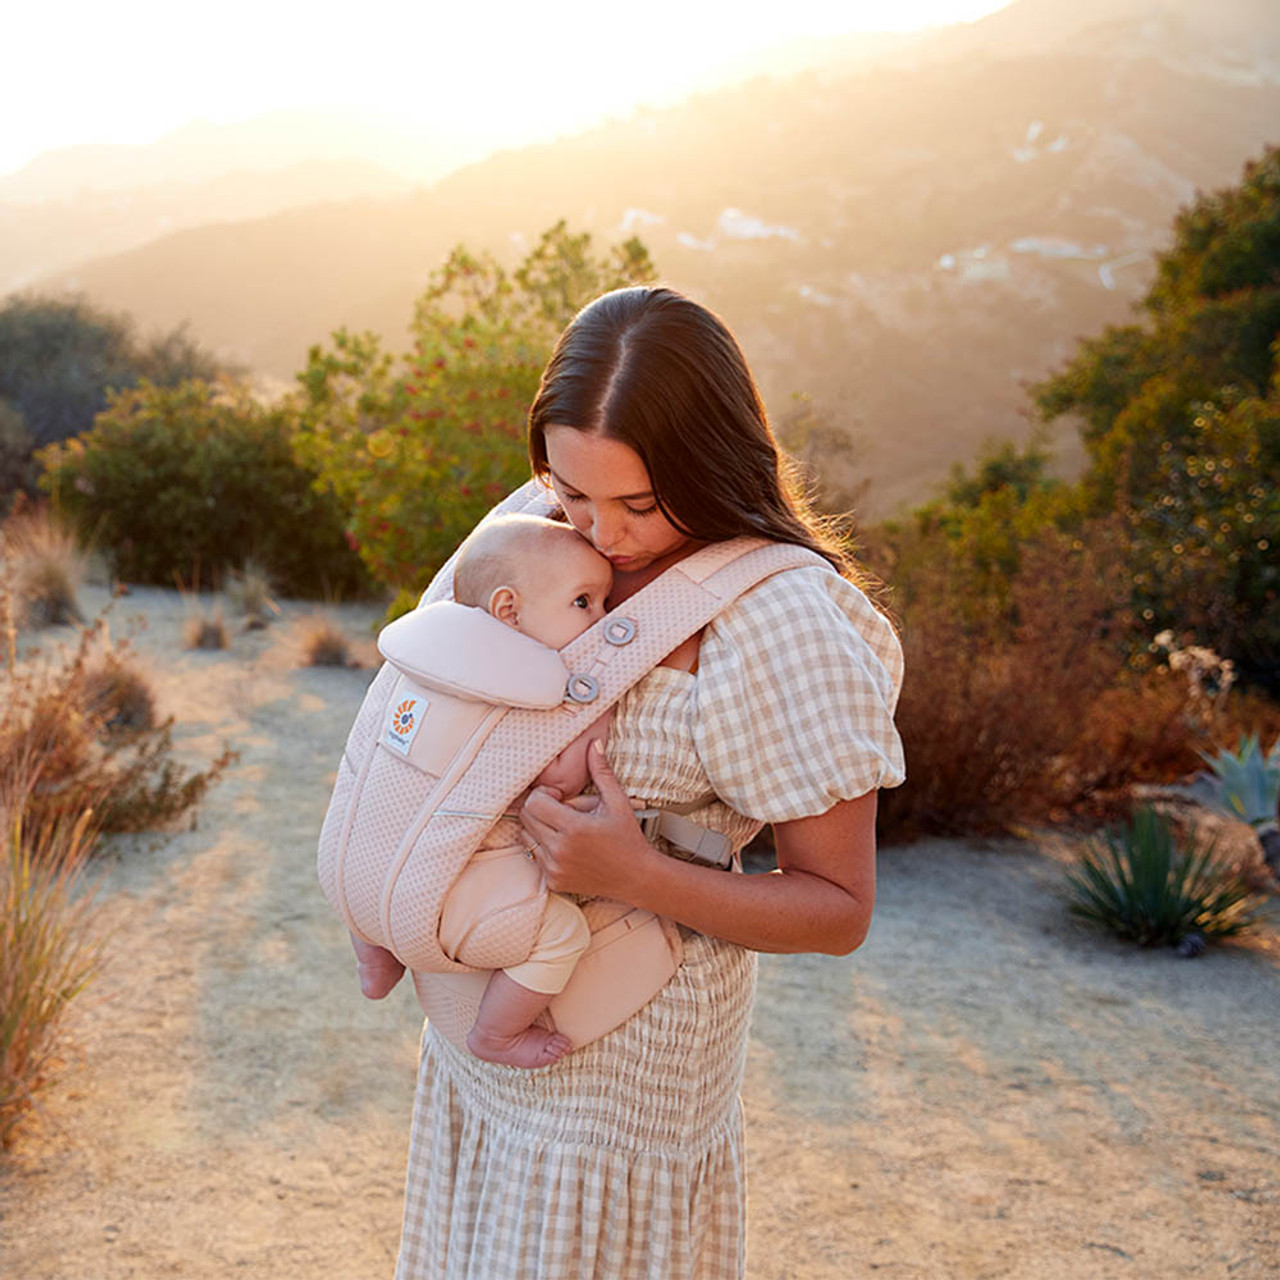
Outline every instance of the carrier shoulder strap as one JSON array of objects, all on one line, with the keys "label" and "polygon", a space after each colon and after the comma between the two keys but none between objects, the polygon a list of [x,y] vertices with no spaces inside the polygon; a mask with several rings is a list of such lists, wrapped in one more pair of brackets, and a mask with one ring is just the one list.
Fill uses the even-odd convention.
[{"label": "carrier shoulder strap", "polygon": [[[501,815],[552,759],[676,647],[707,624],[742,593],[776,573],[799,567],[822,567],[834,572],[823,558],[806,548],[754,538],[739,538],[704,547],[665,571],[559,652],[570,674],[564,702],[552,711],[515,708],[486,720],[483,740],[469,744],[465,762],[434,787],[401,844],[383,888],[381,919],[395,950],[393,920],[415,919],[415,935],[429,921],[429,933],[416,939],[431,953],[414,967],[444,972],[466,969],[439,951],[438,928],[444,897],[494,821],[481,815]],[[421,868],[432,867],[425,880],[414,874],[402,885],[400,871],[412,859]],[[414,904],[396,900],[399,894],[411,895]],[[445,597],[430,590],[423,600]]]}]

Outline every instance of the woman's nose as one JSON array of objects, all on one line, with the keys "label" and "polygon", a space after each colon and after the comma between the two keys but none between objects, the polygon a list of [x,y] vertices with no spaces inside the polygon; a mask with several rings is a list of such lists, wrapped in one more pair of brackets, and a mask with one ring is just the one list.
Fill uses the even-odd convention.
[{"label": "woman's nose", "polygon": [[616,542],[619,530],[619,523],[617,519],[604,512],[597,510],[593,516],[592,529],[592,541],[598,550],[606,553],[610,551]]}]

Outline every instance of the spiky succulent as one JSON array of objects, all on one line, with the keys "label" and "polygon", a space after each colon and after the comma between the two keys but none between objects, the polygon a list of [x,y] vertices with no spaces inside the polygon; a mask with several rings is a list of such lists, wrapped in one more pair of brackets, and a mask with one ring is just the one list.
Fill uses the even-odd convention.
[{"label": "spiky succulent", "polygon": [[1242,738],[1235,752],[1224,748],[1213,754],[1201,752],[1202,757],[1210,767],[1210,772],[1197,775],[1196,790],[1209,806],[1252,826],[1262,847],[1264,857],[1273,874],[1280,875],[1280,830],[1277,826],[1277,806],[1280,801],[1280,736],[1268,752],[1263,753],[1257,734]]},{"label": "spiky succulent", "polygon": [[1181,846],[1171,820],[1150,806],[1136,809],[1129,823],[1093,839],[1083,847],[1078,865],[1067,876],[1071,913],[1104,925],[1119,935],[1145,946],[1178,945],[1194,934],[1206,940],[1247,932],[1258,923],[1264,901],[1217,859],[1215,840]]}]

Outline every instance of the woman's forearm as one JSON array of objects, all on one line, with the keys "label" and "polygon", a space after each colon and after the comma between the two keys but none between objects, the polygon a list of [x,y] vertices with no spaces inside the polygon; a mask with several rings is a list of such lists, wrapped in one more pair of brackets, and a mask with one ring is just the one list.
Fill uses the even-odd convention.
[{"label": "woman's forearm", "polygon": [[521,810],[522,836],[544,870],[550,890],[613,898],[645,908],[702,932],[760,951],[848,953],[860,945],[867,933],[875,895],[875,825],[877,791],[835,803],[823,813],[773,824],[779,871],[774,874],[747,876],[680,861],[646,843],[627,798],[598,747],[587,755],[598,796],[563,802],[536,787]]},{"label": "woman's forearm", "polygon": [[862,944],[869,926],[874,901],[813,873],[795,868],[756,875],[741,875],[687,863],[651,850],[639,862],[638,873],[626,889],[625,900],[701,932],[759,951],[785,953],[812,952],[847,954]]}]

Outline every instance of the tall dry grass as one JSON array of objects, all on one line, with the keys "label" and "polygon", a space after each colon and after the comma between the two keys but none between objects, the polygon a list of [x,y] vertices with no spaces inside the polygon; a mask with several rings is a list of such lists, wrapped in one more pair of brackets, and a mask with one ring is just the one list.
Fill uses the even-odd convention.
[{"label": "tall dry grass", "polygon": [[106,622],[111,606],[81,630],[73,647],[35,659],[21,660],[16,647],[17,569],[12,560],[0,561],[0,617],[5,626],[4,666],[0,673],[0,779],[30,775],[31,785],[23,800],[24,812],[36,830],[92,809],[103,832],[150,830],[173,822],[199,803],[211,785],[238,757],[228,747],[204,769],[189,770],[173,761],[172,717],[155,724],[144,672],[126,659],[124,644],[110,640]]},{"label": "tall dry grass", "polygon": [[237,756],[227,748],[203,771],[179,767],[172,758],[172,718],[155,724],[154,701],[144,670],[125,655],[127,645],[110,641],[105,612],[79,631],[75,645],[34,656],[19,654],[18,640],[23,578],[11,521],[0,528],[5,554],[0,560],[0,625],[3,629],[0,675],[0,902],[0,1144],[8,1145],[39,1094],[56,1077],[61,1032],[67,1008],[92,978],[101,961],[102,940],[95,926],[92,888],[86,884],[86,865],[100,832],[156,829],[188,813]]},{"label": "tall dry grass", "polygon": [[66,812],[33,820],[23,801],[38,785],[38,764],[30,760],[18,774],[9,774],[0,801],[3,853],[0,857],[0,1146],[11,1146],[18,1127],[37,1101],[38,1094],[56,1079],[65,1018],[70,1003],[83,991],[100,967],[104,938],[95,921],[93,890],[85,881],[86,864],[97,835],[93,812]]},{"label": "tall dry grass", "polygon": [[245,629],[250,630],[265,628],[274,617],[279,617],[282,611],[275,599],[270,575],[265,566],[254,560],[250,559],[245,561],[240,570],[228,573],[224,586],[225,593],[237,611],[245,617]]},{"label": "tall dry grass", "polygon": [[74,534],[45,506],[28,506],[23,504],[0,527],[0,552],[12,594],[11,611],[18,624],[39,627],[84,622],[78,601],[78,593],[85,576],[87,559]]}]

